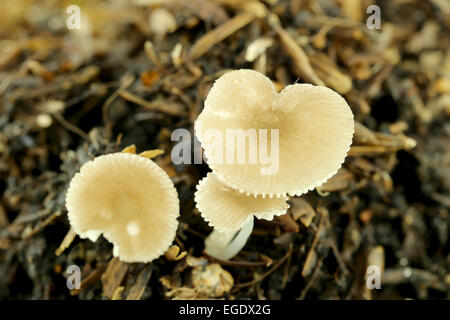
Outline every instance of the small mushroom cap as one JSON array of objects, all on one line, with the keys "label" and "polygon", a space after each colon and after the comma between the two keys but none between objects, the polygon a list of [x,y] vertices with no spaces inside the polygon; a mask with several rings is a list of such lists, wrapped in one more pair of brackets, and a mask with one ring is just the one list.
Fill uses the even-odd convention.
[{"label": "small mushroom cap", "polygon": [[[300,195],[322,184],[337,172],[343,163],[352,142],[354,123],[352,111],[344,99],[337,93],[326,87],[307,84],[296,84],[287,86],[283,91],[277,94],[270,79],[254,70],[237,70],[225,74],[215,82],[206,99],[204,108],[195,123],[196,134],[204,149],[209,165],[221,180],[233,188],[249,194],[277,196]],[[246,138],[244,164],[226,162],[227,147],[233,146],[237,151],[237,139],[232,143],[226,139],[227,129],[258,130],[267,129],[267,141],[258,132],[258,161],[253,164],[249,162],[249,142]],[[269,157],[274,154],[271,147],[271,129],[278,129],[278,170],[271,174],[261,174],[261,169],[270,166],[261,162],[259,144],[262,140],[267,147]],[[226,141],[223,145],[223,158],[216,152],[216,140],[207,135],[210,130],[219,130]]]},{"label": "small mushroom cap", "polygon": [[234,232],[240,229],[254,217],[267,220],[272,220],[274,216],[285,214],[289,206],[286,198],[264,198],[261,196],[253,197],[239,192],[227,186],[221,181],[217,177],[214,173],[209,173],[206,177],[199,182],[195,196],[196,206],[205,220],[218,231]]},{"label": "small mushroom cap", "polygon": [[134,154],[124,153],[114,153],[95,158],[82,166],[79,172],[72,178],[66,197],[66,205],[70,223],[75,232],[82,238],[88,238],[94,241],[102,234],[107,239],[114,244],[114,255],[119,257],[123,262],[148,262],[154,260],[166,251],[174,239],[178,225],[177,218],[179,214],[179,202],[176,190],[168,175],[157,165],[151,160]]}]

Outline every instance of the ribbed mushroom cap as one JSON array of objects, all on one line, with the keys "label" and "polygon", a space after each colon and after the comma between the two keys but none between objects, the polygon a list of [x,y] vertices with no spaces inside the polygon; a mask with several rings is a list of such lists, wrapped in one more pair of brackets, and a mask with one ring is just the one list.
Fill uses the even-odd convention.
[{"label": "ribbed mushroom cap", "polygon": [[195,196],[196,206],[205,220],[218,231],[233,232],[239,230],[254,217],[267,220],[272,220],[274,216],[285,214],[289,206],[286,198],[264,198],[261,196],[253,197],[239,192],[227,186],[220,181],[214,173],[208,173],[208,175],[199,182]]},{"label": "ribbed mushroom cap", "polygon": [[124,153],[115,153],[97,157],[82,166],[79,172],[72,178],[66,197],[66,205],[71,226],[78,235],[83,238],[88,238],[94,241],[102,234],[107,239],[114,244],[114,255],[119,257],[123,262],[149,262],[163,254],[168,248],[174,239],[178,225],[177,218],[179,214],[179,202],[176,190],[168,175],[157,165],[151,160],[134,154]]},{"label": "ribbed mushroom cap", "polygon": [[[210,166],[220,179],[233,188],[249,194],[277,196],[300,195],[322,184],[337,172],[344,160],[350,147],[354,130],[353,115],[349,106],[341,96],[329,88],[307,84],[296,84],[287,86],[283,91],[277,94],[270,79],[254,70],[237,70],[225,74],[215,82],[206,99],[204,108],[195,123],[196,134],[203,147]],[[267,168],[268,164],[262,164],[258,154],[258,163],[249,163],[249,144],[247,139],[245,151],[245,164],[227,162],[225,157],[227,145],[237,149],[236,139],[233,143],[226,139],[226,129],[258,130],[267,128],[267,140],[262,135],[258,135],[258,152],[260,151],[259,142],[267,146],[269,157],[272,151],[271,144],[271,129],[278,129],[279,139],[278,149],[279,153],[278,171],[273,174],[261,175],[261,168]],[[207,134],[211,130],[219,130],[226,141],[223,145],[223,158],[215,151],[217,139]]]}]

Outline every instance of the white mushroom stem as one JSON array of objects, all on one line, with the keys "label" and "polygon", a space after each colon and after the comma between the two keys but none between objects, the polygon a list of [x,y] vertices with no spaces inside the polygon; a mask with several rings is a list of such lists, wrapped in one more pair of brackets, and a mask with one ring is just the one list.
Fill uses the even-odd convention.
[{"label": "white mushroom stem", "polygon": [[254,224],[253,216],[241,229],[236,232],[226,232],[215,230],[205,239],[205,252],[209,255],[216,258],[223,260],[228,260],[234,257],[245,245],[252,232]]}]

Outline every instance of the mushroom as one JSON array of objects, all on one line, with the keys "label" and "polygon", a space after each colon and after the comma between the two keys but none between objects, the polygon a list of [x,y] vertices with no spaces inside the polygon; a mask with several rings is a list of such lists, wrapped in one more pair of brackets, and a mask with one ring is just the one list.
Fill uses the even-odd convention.
[{"label": "mushroom", "polygon": [[171,12],[163,8],[158,8],[153,10],[149,18],[149,24],[150,30],[154,33],[159,37],[164,37],[167,33],[171,33],[175,31],[177,27],[177,23],[175,18]]},{"label": "mushroom", "polygon": [[[204,149],[208,164],[219,179],[232,188],[253,195],[284,197],[288,194],[292,196],[303,194],[322,184],[336,173],[343,163],[351,144],[354,130],[354,123],[352,111],[344,99],[337,93],[326,87],[307,84],[294,84],[286,87],[278,94],[270,79],[256,71],[243,69],[226,73],[215,82],[206,99],[204,108],[195,123],[196,134]],[[230,129],[241,130],[245,133],[249,130],[267,130],[278,134],[278,143],[274,144],[268,143],[268,138],[259,134],[259,146],[263,145],[273,155],[278,156],[278,167],[276,171],[268,174],[264,172],[267,166],[261,157],[261,149],[256,163],[249,162],[252,150],[248,142],[244,147],[245,163],[239,163],[224,161],[224,156],[231,148],[238,149],[237,140],[227,141],[218,148],[216,136],[225,137]]]},{"label": "mushroom", "polygon": [[287,198],[264,198],[261,196],[248,196],[233,189],[221,182],[214,173],[208,173],[206,177],[199,182],[195,196],[196,207],[200,212],[205,221],[206,221],[217,230],[227,232],[236,232],[249,222],[255,217],[259,219],[272,220],[274,216],[285,214],[289,206],[287,202]]},{"label": "mushroom", "polygon": [[289,206],[285,198],[264,198],[260,196],[255,197],[246,195],[225,185],[218,179],[214,173],[208,173],[206,177],[199,182],[195,196],[196,207],[200,212],[202,216],[214,229],[205,241],[205,252],[211,256],[224,260],[231,259],[243,248],[253,229],[254,217],[267,220],[272,220],[274,216],[285,214]]},{"label": "mushroom", "polygon": [[149,262],[163,254],[170,246],[175,236],[178,224],[177,219],[179,215],[179,202],[176,190],[172,182],[164,170],[148,158],[131,153],[122,152],[100,156],[82,166],[79,172],[72,179],[66,197],[66,205],[68,212],[68,217],[73,230],[82,238],[88,238],[92,241],[96,241],[101,234],[114,245],[113,254],[125,262]]},{"label": "mushroom", "polygon": [[205,244],[204,252],[211,256],[225,261],[230,259],[234,257],[245,245],[252,232],[254,224],[254,220],[250,219],[242,228],[236,232],[230,232],[215,230],[212,231],[205,240],[204,244]]}]

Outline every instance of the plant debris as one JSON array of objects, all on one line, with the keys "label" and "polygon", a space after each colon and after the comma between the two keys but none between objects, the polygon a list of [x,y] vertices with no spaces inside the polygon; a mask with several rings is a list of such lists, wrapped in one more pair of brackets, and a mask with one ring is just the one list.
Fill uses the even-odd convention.
[{"label": "plant debris", "polygon": [[[65,2],[20,0],[6,0],[0,12],[0,237],[0,299],[450,299],[450,51],[450,10],[446,1],[375,1],[381,10],[381,30],[367,29],[366,0],[292,1],[178,0],[78,1],[82,16],[80,29],[68,30]],[[178,127],[191,131],[213,82],[230,69],[256,69],[272,80],[277,91],[294,82],[325,85],[342,94],[356,118],[354,140],[344,166],[323,185],[297,199],[292,197],[287,215],[270,221],[258,220],[248,243],[232,261],[220,261],[203,253],[203,240],[212,230],[194,207],[195,186],[209,171],[207,164],[173,164],[170,155],[175,142],[170,135]],[[180,198],[181,215],[174,245],[160,258],[150,263],[125,263],[113,257],[111,244],[102,237],[94,243],[74,236],[68,221],[64,200],[70,180],[83,164],[101,155],[116,152],[152,150],[141,155],[152,159],[172,178]],[[381,290],[367,290],[365,273],[369,265],[379,265],[382,271]],[[68,268],[71,264],[81,268],[81,288],[67,288]]]}]

